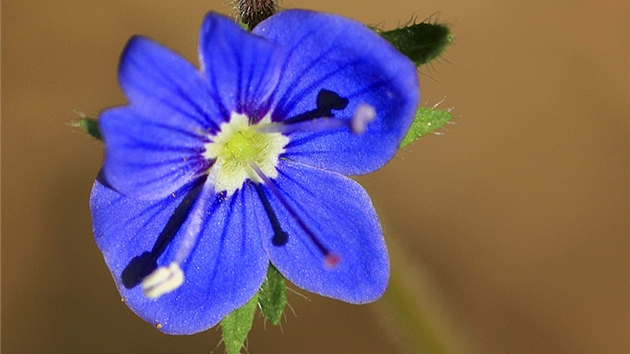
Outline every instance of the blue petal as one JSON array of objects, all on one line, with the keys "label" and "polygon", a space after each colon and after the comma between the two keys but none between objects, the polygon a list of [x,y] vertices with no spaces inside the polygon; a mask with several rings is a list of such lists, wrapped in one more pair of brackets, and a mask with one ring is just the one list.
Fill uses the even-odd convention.
[{"label": "blue petal", "polygon": [[[287,10],[279,13],[260,23],[252,32],[283,46],[281,75],[277,89],[271,99],[275,105],[272,117],[275,121],[289,119],[320,108],[316,105],[318,94],[328,91],[338,95],[340,100],[336,106],[344,108],[331,111],[335,117],[350,119],[360,104],[368,104],[374,107],[377,115],[376,120],[369,124],[366,132],[358,137],[345,128],[334,132],[293,134],[285,155],[291,159],[345,174],[358,174],[367,173],[379,168],[393,157],[413,118],[419,98],[418,80],[415,65],[372,30],[360,23],[339,16],[302,10]],[[342,104],[344,99],[348,100],[347,105]]]},{"label": "blue petal", "polygon": [[246,32],[232,20],[224,16],[211,12],[206,17],[200,32],[199,43],[200,58],[202,70],[206,76],[211,88],[212,96],[221,102],[223,109],[227,112],[247,113],[250,117],[258,114],[260,110],[275,87],[278,81],[280,52],[278,46],[264,39]]},{"label": "blue petal", "polygon": [[163,122],[179,126],[191,127],[190,131],[212,129],[216,131],[220,123],[230,116],[220,116],[219,103],[209,95],[208,83],[198,69],[180,55],[161,45],[143,37],[132,37],[126,47],[121,58],[119,70],[119,81],[122,89],[134,109],[139,111],[159,122]]},{"label": "blue petal", "polygon": [[[99,119],[99,126],[103,132],[105,141],[105,160],[103,169],[107,178],[115,189],[129,197],[147,200],[154,200],[163,198],[199,176],[209,168],[210,164],[203,156],[205,138],[191,131],[183,124],[179,127],[155,120],[153,116],[147,116],[129,107],[116,107],[103,112]],[[166,108],[161,114],[170,114]]]},{"label": "blue petal", "polygon": [[386,247],[378,218],[367,194],[362,187],[345,176],[300,164],[284,161],[279,167],[279,175],[274,181],[282,194],[296,211],[322,245],[341,258],[336,268],[330,269],[325,266],[324,255],[298,224],[296,220],[270,191],[267,187],[264,187],[280,225],[288,235],[288,242],[282,246],[273,245],[269,217],[262,211],[258,212],[258,221],[262,232],[263,244],[272,262],[284,276],[296,285],[311,292],[352,303],[363,303],[377,300],[385,291],[389,276],[389,261]]},{"label": "blue petal", "polygon": [[130,101],[130,105],[106,110],[100,115],[99,126],[106,142],[106,153],[104,172],[109,182],[120,192],[130,197],[146,199],[156,199],[163,198],[198,176],[209,167],[202,155],[208,132],[217,130],[221,120],[218,108],[207,92],[207,84],[197,69],[177,54],[145,38],[135,37],[129,42],[121,59],[119,77],[121,86]]},{"label": "blue petal", "polygon": [[254,215],[251,189],[245,187],[226,200],[219,196],[209,209],[206,218],[202,221],[202,233],[199,237],[197,246],[182,267],[185,278],[181,287],[152,301],[143,295],[139,282],[155,268],[168,265],[174,256],[182,233],[178,229],[185,220],[196,194],[200,189],[200,181],[186,185],[170,197],[157,201],[140,201],[127,198],[109,188],[101,176],[94,184],[90,201],[95,237],[125,303],[138,315],[164,332],[171,334],[192,334],[212,327],[228,314],[246,303],[259,289],[266,273],[268,259],[262,248],[258,226]]}]

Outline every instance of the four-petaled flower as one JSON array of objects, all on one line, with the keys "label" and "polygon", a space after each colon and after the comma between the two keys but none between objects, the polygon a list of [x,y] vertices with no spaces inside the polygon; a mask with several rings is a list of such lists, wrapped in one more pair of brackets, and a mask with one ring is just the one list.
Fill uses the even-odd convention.
[{"label": "four-petaled flower", "polygon": [[143,37],[131,38],[120,61],[119,82],[130,104],[102,111],[99,121],[106,148],[104,166],[95,183],[90,200],[95,237],[125,303],[142,318],[171,334],[191,334],[213,326],[229,313],[245,304],[260,288],[270,262],[291,282],[308,291],[353,303],[373,302],[383,294],[389,278],[389,259],[378,218],[364,189],[345,175],[365,174],[381,167],[393,157],[412,120],[419,96],[415,66],[369,28],[359,23],[339,16],[300,10],[285,10],[269,18],[249,33],[224,16],[210,12],[205,19],[199,37],[200,70],[171,51]]}]

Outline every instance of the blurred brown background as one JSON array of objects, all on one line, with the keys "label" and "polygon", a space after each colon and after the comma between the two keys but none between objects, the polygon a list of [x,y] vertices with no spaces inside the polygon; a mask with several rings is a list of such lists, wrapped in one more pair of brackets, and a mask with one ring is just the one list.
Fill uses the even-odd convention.
[{"label": "blurred brown background", "polygon": [[[441,61],[421,69],[422,103],[430,106],[444,99],[441,108],[454,107],[455,125],[420,140],[381,171],[359,179],[372,196],[389,240],[405,249],[415,271],[407,274],[456,343],[455,347],[465,353],[628,353],[629,349],[629,102],[629,12],[627,1],[571,1],[525,2],[444,0],[371,2],[358,0],[292,0],[281,5],[333,12],[391,29],[415,16],[421,20],[439,10],[439,20],[451,24],[456,39]],[[92,239],[87,201],[93,179],[101,163],[101,144],[73,131],[69,124],[75,118],[74,109],[93,116],[105,107],[125,102],[116,82],[117,60],[129,36],[144,33],[195,61],[198,28],[205,13],[212,9],[226,13],[231,10],[224,0],[52,1],[4,0],[2,6],[2,347],[5,353],[194,353],[222,353],[219,331],[212,330],[190,337],[167,337],[139,319],[120,302],[112,280]],[[404,339],[391,324],[398,316],[381,303],[357,307],[308,294],[310,301],[289,293],[297,318],[289,311],[282,330],[257,320],[249,341],[249,353],[385,353],[402,351]]]}]

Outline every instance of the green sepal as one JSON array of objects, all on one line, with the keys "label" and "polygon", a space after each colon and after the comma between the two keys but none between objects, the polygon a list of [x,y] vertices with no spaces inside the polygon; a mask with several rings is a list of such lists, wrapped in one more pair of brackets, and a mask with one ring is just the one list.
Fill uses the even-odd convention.
[{"label": "green sepal", "polygon": [[251,329],[257,305],[259,306],[264,316],[274,325],[279,324],[287,302],[286,291],[286,284],[285,279],[273,265],[269,264],[266,277],[260,289],[245,305],[231,313],[222,320],[220,324],[226,350],[228,354],[235,354],[239,353],[244,344],[248,334]]},{"label": "green sepal", "polygon": [[74,125],[80,128],[84,132],[98,140],[103,141],[103,138],[98,126],[98,123],[96,118],[84,116],[81,116],[75,123]]},{"label": "green sepal", "polygon": [[228,354],[238,354],[243,346],[248,334],[252,327],[254,316],[258,302],[258,294],[256,294],[243,306],[231,313],[222,320],[220,324],[222,332],[223,341]]},{"label": "green sepal", "polygon": [[424,22],[419,23],[414,23],[407,26],[389,31],[383,31],[375,29],[379,34],[387,40],[402,53],[408,57],[418,66],[425,64],[439,56],[453,39],[453,37],[448,26],[444,24]]},{"label": "green sepal", "polygon": [[250,29],[248,24],[240,21],[236,21],[239,26],[244,30],[248,32],[250,32]]},{"label": "green sepal", "polygon": [[269,264],[267,275],[258,294],[259,298],[258,299],[261,310],[266,319],[270,321],[274,325],[279,324],[281,319],[287,302],[285,278],[280,273],[272,264]]},{"label": "green sepal", "polygon": [[420,107],[417,111],[411,126],[401,143],[400,148],[405,147],[420,137],[428,134],[442,127],[452,120],[452,115],[449,110],[440,110],[433,108]]}]

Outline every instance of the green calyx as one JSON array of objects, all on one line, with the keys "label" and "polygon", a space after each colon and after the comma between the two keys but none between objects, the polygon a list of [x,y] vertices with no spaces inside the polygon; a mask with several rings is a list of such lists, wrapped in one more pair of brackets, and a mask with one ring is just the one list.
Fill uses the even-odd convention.
[{"label": "green calyx", "polygon": [[270,263],[268,268],[267,275],[258,293],[259,306],[264,316],[268,320],[274,325],[278,325],[280,322],[287,302],[286,289],[286,284],[285,279],[277,269]]},{"label": "green calyx", "polygon": [[100,131],[98,126],[98,122],[96,118],[90,117],[80,114],[81,117],[77,120],[72,122],[71,126],[78,128],[85,133],[90,136],[98,140],[103,141],[103,137]]},{"label": "green calyx", "polygon": [[284,278],[278,270],[270,263],[268,269],[266,277],[259,291],[243,306],[230,314],[222,320],[220,324],[227,353],[230,354],[238,354],[243,346],[250,330],[251,330],[257,307],[260,309],[264,317],[274,325],[279,325],[287,302],[286,291],[286,283]]},{"label": "green calyx", "polygon": [[445,125],[453,119],[450,109],[444,110],[440,110],[433,108],[421,107],[417,109],[413,122],[406,135],[402,141],[399,147],[402,148],[412,143],[422,136],[432,133]]},{"label": "green calyx", "polygon": [[420,23],[413,23],[403,27],[389,31],[383,31],[375,29],[379,34],[393,45],[397,49],[412,60],[418,66],[425,64],[441,55],[445,48],[453,41],[453,37],[448,26],[444,24],[436,23],[422,22]]},{"label": "green calyx", "polygon": [[227,354],[238,354],[246,341],[247,335],[251,329],[258,301],[258,294],[255,294],[245,305],[231,313],[222,320],[220,324],[222,331],[222,335]]}]

